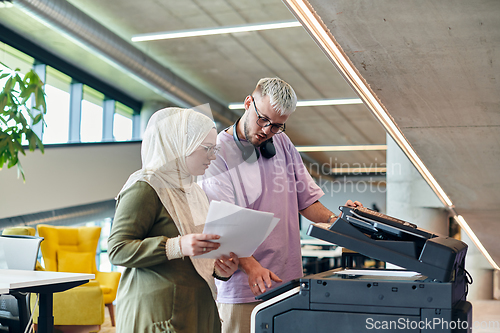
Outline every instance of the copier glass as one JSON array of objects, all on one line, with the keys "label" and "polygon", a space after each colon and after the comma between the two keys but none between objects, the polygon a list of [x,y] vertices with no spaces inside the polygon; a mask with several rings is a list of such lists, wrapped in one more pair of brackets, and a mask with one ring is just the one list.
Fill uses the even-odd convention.
[{"label": "copier glass", "polygon": [[263,301],[253,310],[251,320],[252,332],[264,333],[325,332],[333,333],[392,332],[441,332],[445,333],[472,332],[472,306],[466,299],[470,277],[464,267],[467,245],[459,240],[435,234],[419,228],[415,225],[365,208],[356,208],[340,206],[340,218],[330,224],[310,224],[307,234],[379,260],[392,263],[406,269],[336,269],[296,279],[257,297]]}]

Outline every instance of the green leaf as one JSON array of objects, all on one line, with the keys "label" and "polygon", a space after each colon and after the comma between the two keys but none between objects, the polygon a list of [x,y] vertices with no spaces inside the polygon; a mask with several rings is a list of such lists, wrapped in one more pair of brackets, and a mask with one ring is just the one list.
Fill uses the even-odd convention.
[{"label": "green leaf", "polygon": [[6,148],[10,139],[10,137],[7,137],[3,139],[0,142],[0,152]]},{"label": "green leaf", "polygon": [[16,149],[16,154],[17,156],[20,151],[23,155],[27,155],[26,154],[23,147],[22,148],[21,142],[20,144],[21,138],[20,139],[19,135],[15,135],[16,139],[12,141],[14,146],[15,151]]},{"label": "green leaf", "polygon": [[29,85],[26,87],[21,88],[21,92],[18,96],[24,99],[28,99],[31,95],[31,94],[35,92],[37,87],[35,86],[37,85]]},{"label": "green leaf", "polygon": [[36,137],[37,144],[42,154],[44,154],[44,147],[42,142],[38,136],[37,135],[33,135]]},{"label": "green leaf", "polygon": [[[3,127],[0,130],[0,170],[6,163],[9,168],[17,165],[18,169],[18,175],[22,175],[24,181],[25,179],[24,171],[19,160],[19,153],[26,155],[25,150],[22,145],[22,138],[25,137],[28,142],[29,151],[34,151],[38,145],[42,153],[44,153],[43,143],[29,126],[26,112],[35,124],[40,123],[45,124],[44,117],[46,110],[45,94],[43,90],[44,84],[33,70],[29,71],[22,79],[19,73],[21,71],[16,68],[15,73],[9,74],[0,69],[0,78],[7,79],[0,93],[0,123]],[[33,96],[33,105],[27,105],[29,100]]]},{"label": "green leaf", "polygon": [[14,77],[16,83],[18,83],[18,84],[21,88],[26,86],[26,85],[23,80],[20,76],[20,75],[16,73]]},{"label": "green leaf", "polygon": [[38,113],[40,114],[36,115],[33,121],[33,125],[34,125],[40,122],[41,119],[42,121],[43,117],[43,113]]},{"label": "green leaf", "polygon": [[3,112],[8,102],[7,94],[3,92],[1,93],[0,94],[0,112]]},{"label": "green leaf", "polygon": [[25,181],[25,176],[24,171],[20,162],[19,160],[17,163],[17,168],[18,174],[17,172],[18,179],[20,175],[22,176],[23,180],[24,183]]},{"label": "green leaf", "polygon": [[7,161],[4,155],[5,154],[0,154],[0,171],[3,167],[3,166]]},{"label": "green leaf", "polygon": [[11,156],[9,162],[8,160],[8,164],[7,167],[10,168],[16,165],[19,161],[17,156]]},{"label": "green leaf", "polygon": [[15,149],[12,141],[10,139],[8,142],[8,148],[11,155],[11,156],[15,156],[18,154],[15,154]]},{"label": "green leaf", "polygon": [[11,88],[12,90],[13,80],[11,76],[7,81],[4,87],[4,91],[10,92]]},{"label": "green leaf", "polygon": [[0,62],[1,65],[9,69],[10,71],[11,69],[11,68],[2,62]]},{"label": "green leaf", "polygon": [[43,87],[37,87],[35,90],[35,94],[36,108],[40,108],[40,106],[43,110],[42,111],[44,115],[46,112],[46,106],[45,93],[42,88]]},{"label": "green leaf", "polygon": [[26,137],[29,143],[29,149],[30,151],[34,151],[36,148],[37,141],[36,140],[37,137],[35,133],[31,131],[29,131],[26,133]]},{"label": "green leaf", "polygon": [[37,75],[36,74],[33,70],[31,70],[25,74],[23,81],[22,81],[25,86],[31,79],[33,75]]}]

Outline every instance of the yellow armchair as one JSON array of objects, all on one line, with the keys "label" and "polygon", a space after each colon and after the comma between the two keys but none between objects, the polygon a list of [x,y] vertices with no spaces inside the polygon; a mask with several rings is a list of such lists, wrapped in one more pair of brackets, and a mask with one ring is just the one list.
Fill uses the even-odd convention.
[{"label": "yellow armchair", "polygon": [[117,290],[121,274],[117,272],[101,272],[97,270],[95,257],[101,230],[101,227],[69,227],[42,225],[37,226],[39,236],[44,238],[41,248],[46,270],[53,271],[57,271],[95,274],[97,283],[98,282],[103,295],[104,303],[108,308],[112,325],[115,326],[114,312],[112,304],[116,297]]},{"label": "yellow armchair", "polygon": [[[93,280],[88,283],[63,292],[55,293],[53,297],[54,332],[69,332],[73,333],[88,332],[98,332],[101,326],[104,322],[104,309],[103,294],[98,282]],[[39,310],[37,306],[34,312],[33,318],[34,324],[38,323]],[[31,294],[31,304],[35,304],[36,295]]]},{"label": "yellow armchair", "polygon": [[10,227],[3,230],[2,235],[18,235],[31,236],[35,236],[36,232],[35,228],[31,227]]}]

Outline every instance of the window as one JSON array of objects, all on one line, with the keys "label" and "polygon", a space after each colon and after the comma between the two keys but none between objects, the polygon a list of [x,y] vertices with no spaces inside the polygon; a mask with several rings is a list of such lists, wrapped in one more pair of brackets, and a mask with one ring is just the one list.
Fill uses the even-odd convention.
[{"label": "window", "polygon": [[113,135],[116,141],[128,141],[132,140],[132,120],[133,110],[122,104],[116,101],[114,120]]},{"label": "window", "polygon": [[102,107],[104,99],[104,95],[97,91],[87,86],[84,86],[83,91],[83,96],[81,114],[81,132],[80,134],[81,142],[102,142],[103,120],[103,109]]},{"label": "window", "polygon": [[45,87],[47,111],[45,119],[47,125],[44,129],[42,142],[45,144],[64,143],[68,143],[69,131],[70,89],[71,78],[68,76],[56,70],[51,67],[47,66],[46,71],[46,83]]},{"label": "window", "polygon": [[[32,68],[34,63],[34,59],[23,53],[13,48],[6,44],[0,42],[0,63],[1,61],[0,68],[4,71],[13,71],[16,69],[20,69],[19,75],[22,79],[25,74]],[[0,128],[4,129],[8,126],[12,126],[14,123],[14,121],[9,121],[7,125],[0,123]],[[8,78],[0,79],[0,92],[8,79]],[[27,121],[29,122],[30,118],[27,112],[23,109],[22,113]],[[26,145],[28,144],[27,140],[23,136],[21,144]],[[26,105],[30,106],[30,101],[28,101]]]},{"label": "window", "polygon": [[[128,141],[133,139],[133,120],[134,110],[118,101],[110,100],[116,104],[113,116],[113,128],[109,127],[103,128],[103,105],[105,98],[103,93],[87,85],[83,85],[83,96],[81,102],[81,113],[77,109],[75,121],[79,119],[80,133],[74,133],[76,142],[102,142],[105,135],[105,140],[110,140],[112,135],[114,141]],[[41,68],[45,68],[45,77],[40,78],[45,81],[45,88],[47,111],[41,140],[45,144],[64,144],[70,142],[71,84],[73,78],[50,66],[41,64]],[[12,69],[20,68],[21,77],[34,67],[35,62],[34,58],[0,41],[0,62]],[[0,80],[0,89],[5,84],[6,78]],[[27,112],[23,112],[26,119],[30,120]],[[28,145],[27,141],[23,138],[22,145]],[[0,124],[0,128],[6,128],[6,124]],[[2,70],[8,69],[0,64]],[[36,131],[41,133],[41,127]],[[29,100],[27,105],[32,106]],[[52,65],[56,66],[54,61]],[[78,122],[74,126],[78,126]]]}]

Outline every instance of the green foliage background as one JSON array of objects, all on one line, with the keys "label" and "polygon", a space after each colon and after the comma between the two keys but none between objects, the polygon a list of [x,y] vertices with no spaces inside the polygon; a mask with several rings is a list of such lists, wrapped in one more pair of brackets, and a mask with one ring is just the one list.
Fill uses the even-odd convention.
[{"label": "green foliage background", "polygon": [[[25,176],[18,155],[20,153],[26,155],[25,151],[21,143],[24,136],[28,142],[30,151],[34,151],[38,147],[43,154],[44,149],[40,138],[36,135],[31,126],[41,122],[45,125],[44,117],[46,110],[45,94],[43,90],[44,84],[36,73],[32,70],[27,73],[22,79],[19,73],[20,69],[15,69],[14,71],[10,70],[0,70],[0,79],[7,79],[0,94],[0,170],[6,163],[8,168],[15,166],[18,168],[18,177],[20,174],[25,182]],[[9,67],[2,63],[2,66]],[[29,102],[32,106],[27,106]],[[28,119],[24,116],[27,115]]]}]

